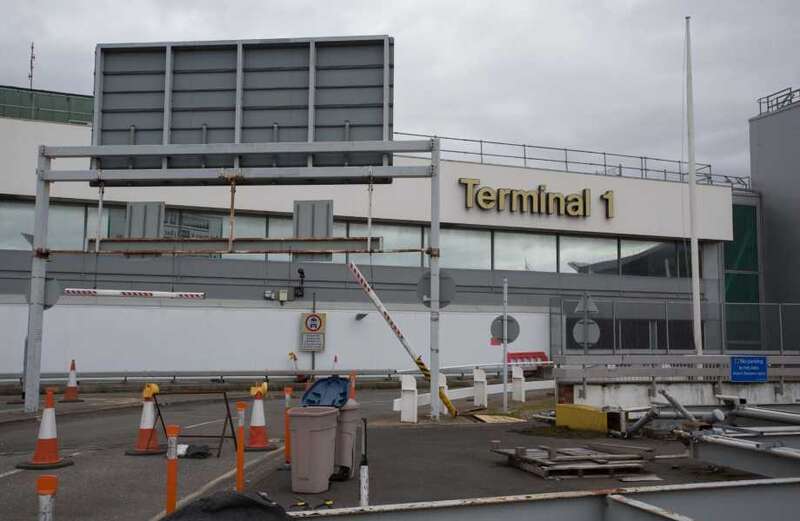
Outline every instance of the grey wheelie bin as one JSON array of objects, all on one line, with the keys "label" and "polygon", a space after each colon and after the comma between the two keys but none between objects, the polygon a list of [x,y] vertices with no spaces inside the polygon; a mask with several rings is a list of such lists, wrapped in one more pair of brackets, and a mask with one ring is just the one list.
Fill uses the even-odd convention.
[{"label": "grey wheelie bin", "polygon": [[328,490],[330,477],[334,471],[334,459],[336,440],[338,409],[334,407],[326,407],[317,406],[292,408],[288,412],[290,419],[291,451],[291,471],[292,491],[296,493],[319,493]]},{"label": "grey wheelie bin", "polygon": [[355,476],[358,470],[358,466],[360,461],[360,437],[358,433],[361,424],[359,410],[359,405],[357,401],[353,399],[349,399],[344,406],[340,407],[336,437],[335,466],[338,467],[338,473],[339,479],[349,479]]}]

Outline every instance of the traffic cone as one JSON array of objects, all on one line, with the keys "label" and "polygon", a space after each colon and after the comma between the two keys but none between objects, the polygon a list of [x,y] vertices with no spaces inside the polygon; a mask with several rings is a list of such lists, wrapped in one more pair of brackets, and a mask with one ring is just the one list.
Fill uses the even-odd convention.
[{"label": "traffic cone", "polygon": [[152,396],[158,393],[158,386],[155,384],[147,384],[144,389],[143,394],[143,407],[137,439],[135,447],[126,451],[125,455],[156,455],[166,453],[166,446],[160,445],[157,431],[155,427],[156,420],[155,405]]},{"label": "traffic cone", "polygon": [[349,394],[348,398],[351,399],[355,399],[356,395],[356,372],[354,371],[350,373],[349,378]]},{"label": "traffic cone", "polygon": [[66,387],[62,399],[59,401],[63,403],[77,402],[81,402],[85,401],[79,398],[79,391],[76,373],[76,366],[74,358],[71,362],[67,386]]},{"label": "traffic cone", "polygon": [[245,445],[245,451],[268,451],[275,450],[277,447],[269,442],[264,413],[263,398],[267,393],[267,384],[265,383],[259,386],[251,387],[250,392],[253,397],[253,403],[247,443]]},{"label": "traffic cone", "polygon": [[60,457],[59,452],[53,393],[53,389],[47,389],[44,409],[39,427],[38,437],[34,453],[31,461],[17,464],[17,468],[34,470],[60,468],[71,465],[75,463],[70,459]]}]

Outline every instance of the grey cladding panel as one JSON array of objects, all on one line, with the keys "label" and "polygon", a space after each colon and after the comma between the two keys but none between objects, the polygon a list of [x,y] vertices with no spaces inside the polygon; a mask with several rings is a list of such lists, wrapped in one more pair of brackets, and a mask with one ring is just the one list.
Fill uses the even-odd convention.
[{"label": "grey cladding panel", "polygon": [[[313,200],[311,201],[294,201],[293,228],[295,237],[333,237],[333,200]],[[332,257],[331,254],[295,254],[293,258],[295,262],[302,261],[330,261]]]},{"label": "grey cladding panel", "polygon": [[[96,111],[99,115],[99,144],[162,144],[167,126],[166,142],[178,144],[233,143],[237,134],[236,102],[241,106],[240,142],[282,142],[380,140],[384,139],[384,119],[387,119],[388,139],[392,139],[393,59],[393,40],[387,36],[368,37],[212,42],[100,45],[99,96],[95,96]],[[381,165],[384,159],[381,154],[362,153],[351,156],[332,154],[312,158],[315,165]],[[305,164],[308,158],[302,155],[279,154],[242,158],[242,166],[296,166]],[[103,168],[161,168],[161,157],[134,158],[104,158],[99,166]],[[234,158],[183,157],[170,160],[170,167],[233,167]],[[241,99],[237,101],[237,55],[239,45],[242,50]],[[389,72],[388,96],[384,105],[384,69]],[[384,42],[388,42],[388,64],[384,64]],[[312,73],[315,90],[312,97],[308,92]],[[311,63],[311,42],[315,47],[315,62]],[[310,118],[315,126],[309,129]]]}]

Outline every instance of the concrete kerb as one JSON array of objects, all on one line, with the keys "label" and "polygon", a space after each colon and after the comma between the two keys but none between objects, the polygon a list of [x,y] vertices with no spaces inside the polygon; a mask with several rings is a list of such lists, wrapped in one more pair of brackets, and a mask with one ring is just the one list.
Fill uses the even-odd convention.
[{"label": "concrete kerb", "polygon": [[[261,455],[245,463],[244,469],[247,470],[254,466],[264,463],[264,465],[260,465],[254,472],[246,476],[247,481],[254,482],[259,481],[267,475],[278,470],[283,465],[283,446],[281,443],[277,448],[267,453]],[[218,487],[221,487],[225,482],[235,480],[236,468],[234,468],[203,485],[202,487],[182,498],[177,503],[176,511],[179,510],[188,504]],[[159,521],[168,515],[163,510],[155,516],[151,517],[148,521]]]}]

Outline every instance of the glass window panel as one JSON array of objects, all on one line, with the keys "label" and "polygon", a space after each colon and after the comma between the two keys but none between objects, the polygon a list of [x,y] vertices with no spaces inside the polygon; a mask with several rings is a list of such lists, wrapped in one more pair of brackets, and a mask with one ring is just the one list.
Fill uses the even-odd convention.
[{"label": "glass window panel", "polygon": [[[96,238],[97,234],[97,205],[87,206],[86,236],[87,240]],[[109,208],[105,207],[103,208],[100,232],[100,238],[108,238],[109,226]]]},{"label": "glass window panel", "polygon": [[[372,227],[372,236],[383,237],[383,249],[421,248],[421,232],[419,226],[378,224],[374,223]],[[371,263],[375,265],[400,266],[410,266],[419,267],[421,263],[421,253],[391,253],[389,254],[372,254]],[[349,235],[352,237],[367,236],[367,225],[363,223],[351,223]],[[357,264],[370,264],[370,254],[350,254],[351,261]]]},{"label": "glass window panel", "polygon": [[757,230],[757,212],[754,206],[733,205],[733,241],[725,243],[725,261],[726,269],[756,271],[758,267]]},{"label": "glass window panel", "polygon": [[[293,236],[293,223],[292,218],[270,216],[268,219],[268,238],[288,238]],[[291,255],[287,254],[268,254],[268,260],[270,261],[291,262]]]},{"label": "glass window panel", "polygon": [[617,247],[617,239],[559,236],[559,253],[560,257],[559,270],[562,273],[601,274],[618,274]]},{"label": "glass window panel", "polygon": [[[441,268],[469,269],[491,269],[491,234],[488,230],[466,229],[440,229]],[[425,228],[425,246],[428,247],[429,229]],[[425,264],[429,266],[429,261],[426,254]]]},{"label": "glass window panel", "polygon": [[[266,216],[248,215],[236,215],[235,223],[234,227],[235,237],[248,238],[266,238]],[[223,254],[222,259],[233,259],[265,261],[265,254]],[[229,231],[229,220],[227,216],[222,220],[222,237],[228,237]]]},{"label": "glass window panel", "polygon": [[726,273],[725,278],[725,298],[726,302],[742,303],[759,302],[759,283],[758,274]]},{"label": "glass window panel", "polygon": [[167,208],[165,213],[164,226],[164,233],[165,237],[177,238],[222,238],[223,221],[227,221],[227,216],[220,214],[214,214],[188,210],[168,209]]},{"label": "glass window panel", "polygon": [[675,242],[661,242],[630,240],[621,240],[620,249],[620,262],[622,275],[666,277],[677,277],[676,252]]},{"label": "glass window panel", "polygon": [[555,235],[545,235],[526,233],[495,231],[494,236],[495,245],[494,250],[494,267],[498,270],[534,271],[538,272],[557,272],[557,241]]},{"label": "glass window panel", "polygon": [[[676,242],[677,258],[677,271],[678,277],[691,277],[691,260],[690,245],[688,240]],[[702,267],[702,254],[698,260],[700,261]],[[702,274],[702,269],[700,271]]]},{"label": "glass window panel", "polygon": [[0,201],[0,249],[31,250],[29,242],[20,234],[25,233],[31,234],[33,231],[33,222],[34,218],[33,203],[10,201]]},{"label": "glass window panel", "polygon": [[[80,205],[63,205],[51,204],[49,211],[47,241],[48,248],[56,250],[61,249],[82,250],[84,245],[84,207]],[[21,233],[33,234],[34,224],[34,202],[14,201],[0,201],[0,249],[9,249],[30,250],[31,246]]]},{"label": "glass window panel", "polygon": [[126,208],[118,207],[109,207],[109,213],[108,236],[114,238],[124,238],[126,235]]}]

